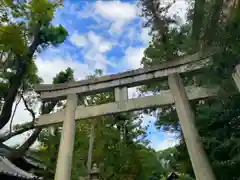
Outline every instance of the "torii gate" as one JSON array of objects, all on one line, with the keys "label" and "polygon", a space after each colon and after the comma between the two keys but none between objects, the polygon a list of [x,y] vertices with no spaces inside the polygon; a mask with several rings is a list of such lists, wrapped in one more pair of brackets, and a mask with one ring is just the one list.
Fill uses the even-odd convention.
[{"label": "torii gate", "polygon": [[[191,55],[185,56],[179,58],[148,69],[139,69],[113,75],[105,76],[93,79],[69,83],[53,85],[37,85],[35,89],[40,95],[41,99],[45,100],[58,99],[67,99],[67,104],[66,108],[56,113],[41,115],[36,123],[36,127],[42,127],[63,122],[63,128],[61,137],[55,176],[55,180],[70,180],[71,174],[72,157],[75,132],[75,120],[80,120],[107,115],[130,111],[138,110],[155,107],[160,107],[169,104],[175,104],[177,112],[193,168],[197,180],[216,180],[208,159],[201,142],[194,122],[195,118],[190,106],[189,100],[200,99],[216,96],[218,91],[218,87],[209,88],[197,87],[184,87],[182,80],[179,74],[199,70],[212,64],[211,55],[204,55],[196,53]],[[157,81],[168,78],[170,90],[165,91],[161,91],[159,95],[156,95],[134,99],[128,99],[128,88],[144,84],[151,81]],[[78,96],[82,97],[86,95],[114,91],[115,97],[115,102],[92,106],[77,106]],[[236,67],[236,70],[232,77],[240,91],[240,67]]]}]

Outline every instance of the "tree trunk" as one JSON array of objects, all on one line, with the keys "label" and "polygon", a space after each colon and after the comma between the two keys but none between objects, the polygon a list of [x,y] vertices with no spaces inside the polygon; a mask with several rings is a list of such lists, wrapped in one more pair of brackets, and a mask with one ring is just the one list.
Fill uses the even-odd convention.
[{"label": "tree trunk", "polygon": [[223,0],[217,0],[213,6],[212,13],[210,18],[211,18],[207,25],[206,29],[205,27],[205,32],[203,33],[205,33],[203,37],[204,42],[204,46],[207,45],[206,47],[207,47],[213,43],[214,39],[216,36],[216,31],[218,27],[218,23],[220,19],[222,9],[223,5]]},{"label": "tree trunk", "polygon": [[200,44],[199,41],[201,38],[201,29],[203,28],[204,12],[205,0],[195,0],[194,11],[192,23],[192,37],[196,42],[196,49],[199,49]]},{"label": "tree trunk", "polygon": [[[22,81],[23,80],[26,69],[26,64],[22,62],[21,62],[19,66],[16,74],[12,79],[10,82],[10,86],[6,96],[4,99],[4,102],[2,110],[0,117],[0,129],[1,129],[7,124],[10,119],[12,112],[12,107],[15,100],[16,95],[17,97],[18,89],[20,88]],[[18,61],[21,61],[19,58]]]}]

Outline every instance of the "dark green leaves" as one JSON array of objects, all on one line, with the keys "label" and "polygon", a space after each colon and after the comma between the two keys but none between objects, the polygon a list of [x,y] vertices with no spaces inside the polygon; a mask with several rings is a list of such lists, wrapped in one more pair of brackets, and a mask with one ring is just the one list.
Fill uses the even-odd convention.
[{"label": "dark green leaves", "polygon": [[46,27],[44,26],[40,31],[40,41],[42,42],[43,46],[49,45],[50,44],[55,46],[56,45],[63,43],[66,38],[68,35],[68,33],[63,26],[61,26],[55,27],[51,25]]}]

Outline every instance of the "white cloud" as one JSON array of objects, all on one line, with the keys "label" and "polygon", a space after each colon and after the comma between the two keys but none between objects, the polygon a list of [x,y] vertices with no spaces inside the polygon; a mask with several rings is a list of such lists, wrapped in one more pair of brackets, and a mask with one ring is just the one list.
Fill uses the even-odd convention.
[{"label": "white cloud", "polygon": [[110,33],[115,34],[120,34],[124,29],[124,25],[127,23],[124,21],[117,21],[113,23],[112,22],[111,28],[109,30]]},{"label": "white cloud", "polygon": [[143,115],[143,124],[145,125],[149,125],[148,132],[149,130],[149,135],[148,139],[150,140],[150,146],[156,150],[163,150],[176,145],[179,144],[178,134],[174,133],[167,132],[157,129],[156,130],[155,123],[157,119],[157,118],[154,114],[153,116],[147,115]]},{"label": "white cloud", "polygon": [[154,125],[156,121],[156,116],[152,116],[144,114],[142,116],[142,126],[148,126],[148,137],[147,137],[150,142],[149,146],[155,149],[156,150],[163,150],[176,145],[179,144],[179,140],[177,138],[177,134],[174,133],[164,132],[161,130],[156,129],[155,125]]},{"label": "white cloud", "polygon": [[173,6],[169,9],[168,14],[171,16],[177,16],[177,19],[178,23],[181,23],[186,21],[186,11],[188,7],[186,0],[179,0],[175,2]]},{"label": "white cloud", "polygon": [[70,36],[70,42],[76,46],[81,48],[82,47],[86,46],[88,42],[86,37],[77,33],[78,32],[74,32],[73,35]]},{"label": "white cloud", "polygon": [[96,51],[100,53],[104,53],[110,51],[115,44],[116,43],[111,42],[107,40],[103,37],[100,35],[99,35],[92,31],[89,31],[87,34],[83,35],[79,33],[75,32],[70,37],[70,39],[69,39],[72,44],[78,47],[82,47],[90,49],[94,49]]},{"label": "white cloud", "polygon": [[111,62],[106,59],[105,55],[97,51],[95,50],[97,49],[91,49],[85,52],[87,53],[84,54],[84,58],[85,62],[89,64],[89,66],[93,67],[93,69],[102,69],[106,74],[107,68],[108,63],[109,65],[113,65]]},{"label": "white cloud", "polygon": [[82,35],[76,32],[70,37],[70,42],[78,47],[83,47],[84,58],[84,62],[94,69],[103,69],[105,73],[107,69],[107,65],[114,66],[116,66],[114,64],[109,61],[105,55],[105,53],[111,50],[115,44],[116,43],[111,42],[107,40],[103,37],[99,35],[92,31],[89,31],[86,35]]},{"label": "white cloud", "polygon": [[110,26],[109,32],[113,34],[118,34],[122,32],[123,32],[125,25],[126,25],[137,17],[138,11],[136,4],[127,2],[123,2],[119,0],[110,1],[106,1],[98,0],[100,1],[96,1],[96,3],[85,3],[85,5],[81,11],[77,13],[79,18],[81,19],[86,18],[93,18],[97,23],[99,27],[103,25],[104,23],[104,26]]},{"label": "white cloud", "polygon": [[123,62],[127,67],[129,69],[136,69],[142,67],[141,64],[141,62],[145,48],[143,47],[136,48],[128,47],[130,48],[126,49],[124,58]]},{"label": "white cloud", "polygon": [[141,28],[140,37],[141,41],[145,44],[148,45],[148,43],[149,43],[151,39],[151,35],[149,35],[150,29],[151,28]]},{"label": "white cloud", "polygon": [[[176,134],[164,132],[162,133],[161,134],[165,137],[159,138],[161,137],[157,137],[160,135],[156,135],[151,138],[151,147],[155,149],[156,150],[163,150],[168,148],[173,147],[178,144],[179,144],[179,140],[176,138]],[[164,139],[162,140],[159,139]]]},{"label": "white cloud", "polygon": [[44,83],[48,83],[46,84],[52,83],[53,76],[54,77],[55,77],[57,73],[64,70],[69,67],[73,69],[75,74],[75,77],[78,79],[82,79],[86,77],[91,72],[93,72],[93,69],[90,69],[90,68],[87,64],[81,63],[78,61],[73,60],[70,56],[66,57],[62,57],[58,56],[60,57],[56,57],[48,59],[37,58],[37,61],[36,61],[39,73],[39,77],[40,76],[44,79]]},{"label": "white cloud", "polygon": [[122,2],[118,0],[114,1],[97,1],[96,4],[96,11],[102,16],[107,19],[114,21],[118,20],[129,21],[133,20],[136,16],[137,15],[136,6],[135,4],[125,3],[127,2]]},{"label": "white cloud", "polygon": [[98,35],[92,31],[91,30],[88,34],[88,39],[92,44],[94,49],[99,52],[102,53],[104,53],[112,49],[112,48],[114,44],[115,43],[112,43],[108,41],[99,35]]},{"label": "white cloud", "polygon": [[135,4],[128,3],[126,2],[122,2],[117,0],[115,1],[97,1],[95,6],[96,8],[96,13],[102,16],[103,18],[112,22],[111,28],[110,28],[109,32],[115,33],[119,33],[123,31],[124,26],[133,20],[137,17],[137,8]]}]

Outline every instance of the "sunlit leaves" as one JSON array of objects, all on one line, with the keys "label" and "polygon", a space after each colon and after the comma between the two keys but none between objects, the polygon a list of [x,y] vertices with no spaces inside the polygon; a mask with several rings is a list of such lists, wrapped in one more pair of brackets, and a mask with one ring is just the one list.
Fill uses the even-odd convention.
[{"label": "sunlit leaves", "polygon": [[27,43],[25,38],[23,34],[23,29],[21,26],[13,24],[9,25],[0,27],[0,50],[7,52],[11,51],[15,54],[20,56],[25,55],[26,55],[27,51]]},{"label": "sunlit leaves", "polygon": [[32,60],[28,62],[26,72],[27,72],[25,76],[25,79],[23,80],[23,84],[22,88],[25,90],[29,89],[32,86],[36,84],[42,83],[43,82],[42,78],[37,75],[38,70],[37,68],[34,60]]},{"label": "sunlit leaves", "polygon": [[50,23],[51,20],[53,19],[54,15],[55,8],[57,7],[57,4],[51,2],[47,0],[32,0],[29,5],[29,7],[31,11],[31,17],[33,20],[34,21],[39,23],[40,24],[45,24],[43,25]]}]

